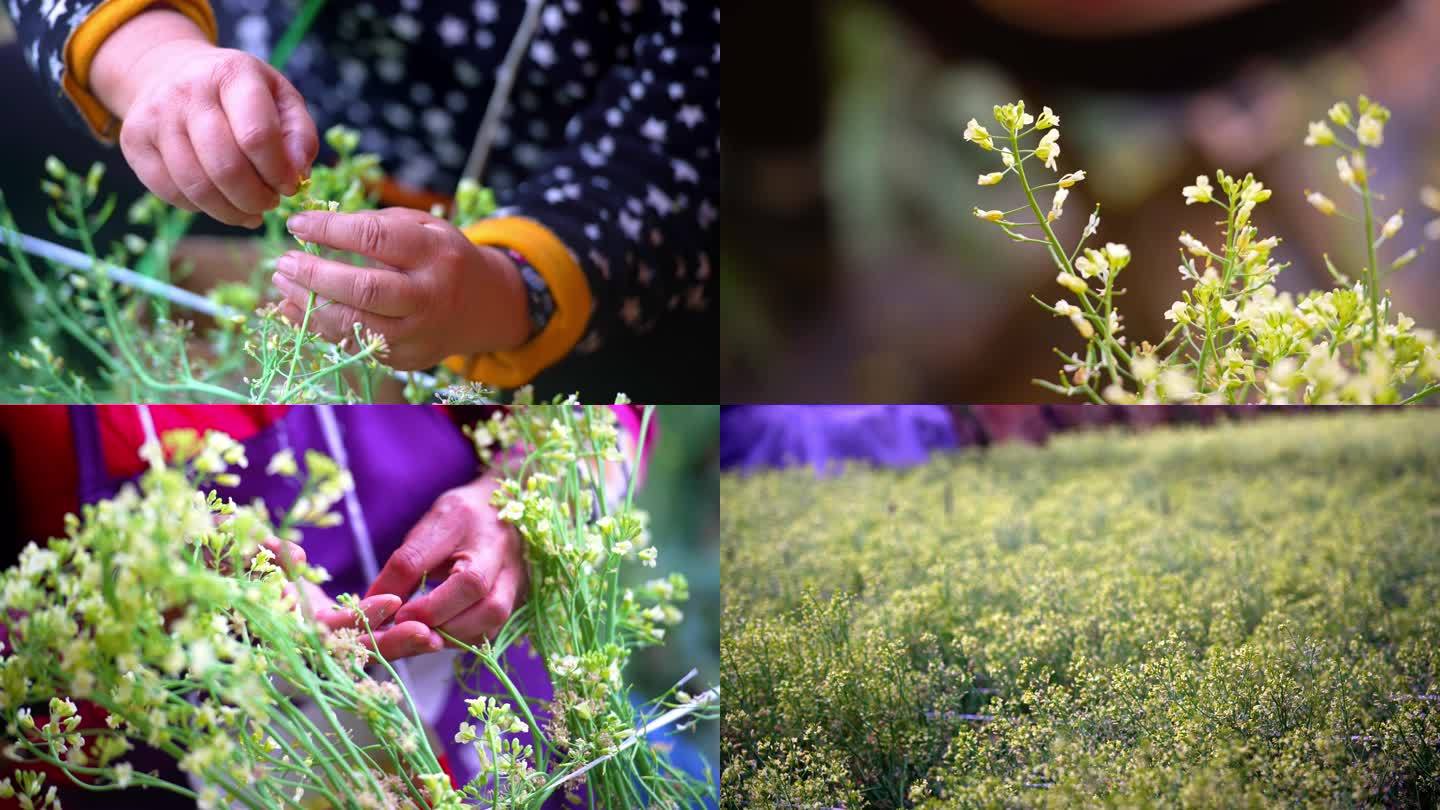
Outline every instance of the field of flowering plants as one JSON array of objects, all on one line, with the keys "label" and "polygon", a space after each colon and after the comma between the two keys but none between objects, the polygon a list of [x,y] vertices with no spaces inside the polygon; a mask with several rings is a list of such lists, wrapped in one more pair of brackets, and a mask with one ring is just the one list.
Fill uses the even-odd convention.
[{"label": "field of flowering plants", "polygon": [[1042,448],[1010,446],[943,457],[909,470],[850,469],[819,480],[807,469],[722,479],[723,560],[722,685],[728,696],[722,728],[722,807],[907,808],[1074,806],[1175,807],[1434,807],[1440,797],[1440,420],[1433,412],[1267,415],[1249,423],[1132,433],[1069,434]]}]

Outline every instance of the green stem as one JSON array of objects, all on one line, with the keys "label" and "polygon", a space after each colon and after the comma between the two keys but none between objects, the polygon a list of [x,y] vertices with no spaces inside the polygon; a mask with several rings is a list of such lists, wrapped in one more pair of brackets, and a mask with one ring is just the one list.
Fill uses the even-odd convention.
[{"label": "green stem", "polygon": [[1378,290],[1379,280],[1377,250],[1375,242],[1372,195],[1369,184],[1367,167],[1364,181],[1361,185],[1364,215],[1364,224],[1368,261],[1365,275],[1368,301],[1372,319],[1372,348],[1378,348],[1380,336],[1380,314]]},{"label": "green stem", "polygon": [[[1045,235],[1051,254],[1059,269],[1072,274],[1076,274],[1066,252],[1053,231],[1033,192],[1023,167],[1023,161],[1019,156],[1018,133],[1011,131],[1010,136],[1013,150],[1017,155],[1014,165],[1029,205]],[[1131,358],[1129,354],[1109,332],[1109,320],[1102,320],[1086,296],[1082,294],[1078,297],[1083,307],[1101,335],[1107,353],[1112,351],[1124,359],[1127,367],[1131,365]],[[1115,372],[1112,364],[1112,377]]]}]

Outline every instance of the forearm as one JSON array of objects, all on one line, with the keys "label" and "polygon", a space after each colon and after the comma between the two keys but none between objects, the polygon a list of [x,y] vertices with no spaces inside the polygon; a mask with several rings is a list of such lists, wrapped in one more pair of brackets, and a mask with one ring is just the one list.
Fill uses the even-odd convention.
[{"label": "forearm", "polygon": [[146,78],[165,62],[182,54],[186,49],[213,47],[202,29],[186,15],[161,7],[140,14],[117,28],[97,50],[91,67],[90,84],[93,93],[115,117],[123,118],[135,99]]}]

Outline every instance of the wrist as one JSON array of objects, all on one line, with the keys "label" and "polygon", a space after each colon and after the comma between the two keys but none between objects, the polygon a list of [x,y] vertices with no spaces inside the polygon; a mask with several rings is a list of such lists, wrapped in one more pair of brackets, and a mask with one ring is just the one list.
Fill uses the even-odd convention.
[{"label": "wrist", "polygon": [[481,352],[513,350],[525,344],[531,336],[531,325],[527,289],[519,268],[504,250],[489,245],[475,245],[480,260],[482,284],[477,292],[480,298],[478,312],[486,313],[489,317],[476,319],[485,336],[475,342]]},{"label": "wrist", "polygon": [[141,13],[114,31],[97,50],[90,71],[90,86],[93,93],[112,114],[123,119],[134,102],[152,81],[172,73],[177,65],[194,54],[215,48],[201,28],[184,14],[165,8],[158,8]]}]

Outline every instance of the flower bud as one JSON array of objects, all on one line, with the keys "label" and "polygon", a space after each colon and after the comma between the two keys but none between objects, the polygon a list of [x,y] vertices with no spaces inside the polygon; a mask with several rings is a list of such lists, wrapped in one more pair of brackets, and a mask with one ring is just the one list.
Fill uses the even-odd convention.
[{"label": "flower bud", "polygon": [[68,171],[64,164],[56,157],[52,155],[46,157],[44,164],[47,174],[55,180],[63,180],[68,175]]},{"label": "flower bud", "polygon": [[1395,236],[1403,226],[1403,210],[1391,216],[1384,224],[1381,231],[1381,238],[1387,239]]},{"label": "flower bud", "polygon": [[1328,115],[1329,119],[1338,126],[1347,126],[1352,119],[1352,114],[1350,106],[1345,102],[1336,102],[1331,108],[1329,108]]},{"label": "flower bud", "polygon": [[1088,290],[1088,286],[1085,281],[1075,275],[1068,272],[1062,272],[1057,275],[1056,280],[1059,285],[1078,295]]},{"label": "flower bud", "polygon": [[1309,122],[1308,133],[1304,141],[1305,146],[1326,146],[1336,143],[1334,133],[1325,122],[1321,121]]},{"label": "flower bud", "polygon": [[999,210],[983,210],[976,207],[973,213],[978,218],[992,222],[1001,222],[1004,218],[1004,212]]},{"label": "flower bud", "polygon": [[1310,205],[1323,214],[1327,216],[1335,215],[1336,211],[1335,203],[1322,193],[1306,190],[1306,200]]},{"label": "flower bud", "polygon": [[980,175],[978,176],[978,185],[985,186],[992,186],[998,184],[1003,177],[1004,172],[994,172]]},{"label": "flower bud", "polygon": [[99,188],[99,184],[103,178],[105,171],[105,165],[97,161],[91,164],[91,166],[87,174],[85,184],[86,191],[88,196],[93,197],[98,193]]}]

